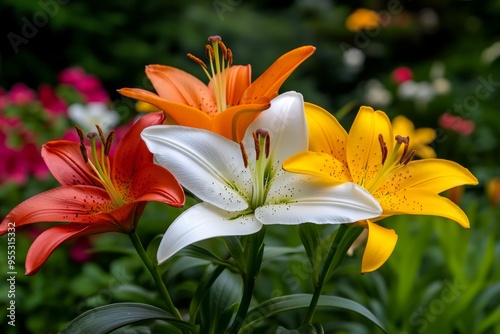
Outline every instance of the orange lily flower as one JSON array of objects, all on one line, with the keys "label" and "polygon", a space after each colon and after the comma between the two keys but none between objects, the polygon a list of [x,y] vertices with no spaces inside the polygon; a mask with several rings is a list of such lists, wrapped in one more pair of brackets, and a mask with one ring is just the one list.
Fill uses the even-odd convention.
[{"label": "orange lily flower", "polygon": [[140,137],[140,132],[148,126],[162,124],[165,118],[162,112],[147,114],[134,124],[119,143],[112,156],[110,152],[114,132],[110,133],[106,139],[98,126],[102,145],[98,148],[96,144],[98,135],[92,132],[88,134],[90,146],[86,145],[82,131],[78,129],[81,143],[62,140],[48,142],[42,148],[42,156],[49,169],[61,186],[36,195],[22,202],[11,211],[0,224],[0,235],[6,234],[12,226],[18,227],[39,222],[54,222],[63,223],[48,229],[38,236],[28,251],[25,266],[27,275],[35,274],[54,250],[64,241],[86,235],[107,232],[132,233],[148,201],[155,201],[181,208],[185,199],[181,186],[169,171],[153,163],[153,157]]},{"label": "orange lily flower", "polygon": [[145,72],[158,94],[140,88],[124,88],[117,90],[120,94],[150,103],[163,110],[170,118],[169,123],[210,130],[238,142],[242,139],[246,129],[259,112],[269,108],[271,99],[278,95],[278,91],[282,84],[301,63],[314,53],[316,47],[310,46],[305,46],[297,48],[285,54],[279,58],[259,77],[251,83],[251,65],[238,65],[232,66],[233,59],[231,50],[224,45],[219,36],[213,36],[208,39],[211,44],[206,45],[207,56],[209,60],[209,67],[200,59],[190,54],[187,55],[201,66],[210,80],[208,85],[187,72],[170,66],[158,65],[147,65]]}]

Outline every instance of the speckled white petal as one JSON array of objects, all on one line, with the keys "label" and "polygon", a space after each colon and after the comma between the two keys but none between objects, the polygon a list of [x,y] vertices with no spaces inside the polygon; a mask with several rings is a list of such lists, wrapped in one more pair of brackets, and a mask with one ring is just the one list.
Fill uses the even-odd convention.
[{"label": "speckled white petal", "polygon": [[253,214],[240,215],[242,213],[237,213],[225,211],[206,203],[200,203],[190,208],[179,216],[166,231],[159,245],[157,256],[158,262],[162,263],[183,248],[198,241],[215,237],[248,235],[258,232],[262,227]]},{"label": "speckled white petal", "polygon": [[262,112],[249,126],[245,134],[243,141],[250,159],[255,162],[255,153],[252,133],[258,129],[264,129],[270,133],[270,150],[272,158],[272,163],[276,171],[280,169],[283,160],[296,153],[307,150],[308,146],[308,131],[304,108],[304,103],[302,95],[296,92],[290,91],[279,95],[271,101],[271,105],[269,109]]},{"label": "speckled white petal", "polygon": [[246,196],[251,196],[252,183],[249,171],[244,166],[240,148],[238,144],[214,133],[204,130],[172,125],[158,125],[147,128],[140,134],[148,148],[154,155],[155,162],[172,172],[179,182],[187,189],[200,199],[223,209],[231,211],[239,211],[248,208]]},{"label": "speckled white petal", "polygon": [[298,224],[307,222],[323,224],[347,223],[370,218],[378,217],[382,212],[380,205],[370,193],[363,188],[353,183],[345,183],[333,186],[329,186],[318,182],[314,182],[314,178],[309,176],[282,172],[276,178],[269,192],[266,204],[255,210],[255,215],[260,222],[264,224]]}]

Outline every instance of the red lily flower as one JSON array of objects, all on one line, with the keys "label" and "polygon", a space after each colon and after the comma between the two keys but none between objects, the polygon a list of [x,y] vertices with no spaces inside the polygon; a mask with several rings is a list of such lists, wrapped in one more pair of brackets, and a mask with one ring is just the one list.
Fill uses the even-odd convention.
[{"label": "red lily flower", "polygon": [[208,66],[200,59],[190,54],[187,55],[202,67],[210,81],[207,85],[193,75],[174,67],[161,65],[147,65],[145,72],[158,94],[139,88],[124,88],[117,90],[120,94],[149,103],[163,110],[168,116],[169,123],[210,130],[238,142],[242,139],[247,127],[260,112],[269,108],[271,99],[277,96],[279,88],[298,66],[315,52],[315,46],[303,46],[288,52],[280,57],[260,76],[251,83],[251,65],[232,65],[233,59],[231,50],[226,47],[219,36],[211,36],[206,49],[209,62]]},{"label": "red lily flower", "polygon": [[65,223],[50,228],[37,237],[28,252],[25,265],[27,275],[35,274],[54,250],[64,241],[86,235],[107,232],[132,233],[148,201],[155,201],[181,208],[185,199],[182,188],[172,174],[165,169],[153,163],[153,157],[140,137],[141,131],[148,126],[164,123],[164,116],[162,112],[147,114],[136,122],[119,143],[113,155],[109,153],[114,131],[106,139],[100,131],[102,144],[100,148],[96,147],[97,133],[89,133],[90,146],[84,144],[83,133],[79,130],[81,143],[62,140],[48,142],[42,148],[42,156],[49,169],[62,186],[34,196],[21,203],[12,210],[0,224],[0,235],[6,234],[12,226],[18,227],[39,222],[60,222]]}]

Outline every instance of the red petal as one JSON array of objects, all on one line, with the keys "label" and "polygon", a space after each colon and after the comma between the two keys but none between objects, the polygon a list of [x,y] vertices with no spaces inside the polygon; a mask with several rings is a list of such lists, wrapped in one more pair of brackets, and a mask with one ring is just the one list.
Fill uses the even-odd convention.
[{"label": "red petal", "polygon": [[41,154],[51,173],[61,185],[66,186],[81,185],[98,186],[98,185],[91,176],[95,174],[90,167],[85,161],[81,152],[79,143],[63,140],[61,140],[48,142],[42,146]]},{"label": "red petal", "polygon": [[183,206],[185,199],[184,193],[182,188],[172,174],[167,170],[161,166],[150,163],[151,164],[144,165],[139,172],[135,175],[130,189],[129,196],[134,201],[154,201],[164,203],[172,206],[179,207]]},{"label": "red petal", "polygon": [[61,225],[53,227],[45,231],[40,235],[36,239],[30,248],[27,254],[25,266],[26,270],[26,275],[32,275],[36,273],[45,262],[53,251],[62,243],[67,240],[77,237],[87,235],[106,232],[113,231],[113,226],[104,224],[69,224],[67,225]]},{"label": "red petal", "polygon": [[133,177],[140,169],[143,164],[152,162],[153,157],[142,140],[140,134],[144,128],[154,125],[162,124],[164,120],[163,112],[156,112],[154,113],[149,113],[139,119],[128,131],[119,143],[111,160],[111,175],[112,181],[119,193],[124,194],[128,189]]},{"label": "red petal", "polygon": [[100,219],[100,222],[113,221],[112,216],[97,213],[102,213],[112,212],[115,208],[108,195],[105,190],[97,187],[85,186],[74,186],[72,187],[59,187],[36,195],[24,201],[15,207],[5,218],[0,225],[0,235],[7,233],[9,222],[15,222],[17,227],[28,224],[40,222],[63,222],[86,223],[94,222]]},{"label": "red petal", "polygon": [[214,113],[217,109],[215,100],[213,95],[206,85],[201,81],[192,75],[174,67],[159,65],[150,65],[146,67],[146,74],[152,83],[159,96],[170,101],[186,105],[202,110],[208,114]]}]

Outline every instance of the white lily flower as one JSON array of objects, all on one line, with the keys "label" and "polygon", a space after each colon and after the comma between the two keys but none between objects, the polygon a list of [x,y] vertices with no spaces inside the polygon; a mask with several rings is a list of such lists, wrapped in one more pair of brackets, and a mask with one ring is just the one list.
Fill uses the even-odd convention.
[{"label": "white lily flower", "polygon": [[270,108],[259,115],[248,128],[240,145],[210,131],[174,125],[159,125],[146,128],[141,135],[157,163],[171,171],[180,183],[203,202],[193,206],[180,215],[166,231],[160,244],[157,256],[160,263],[166,260],[186,246],[198,241],[214,237],[247,235],[257,233],[266,224],[297,224],[308,222],[323,224],[347,223],[379,216],[382,211],[378,202],[364,189],[352,183],[336,185],[324,185],[316,177],[285,172],[281,167],[283,160],[292,155],[308,149],[308,135],[302,95],[295,92],[286,92],[272,100]]},{"label": "white lily flower", "polygon": [[100,102],[91,102],[87,104],[73,104],[68,107],[68,117],[76,124],[86,131],[95,131],[95,125],[99,125],[105,134],[107,133],[119,123],[120,117],[116,111],[108,109],[107,104]]}]

